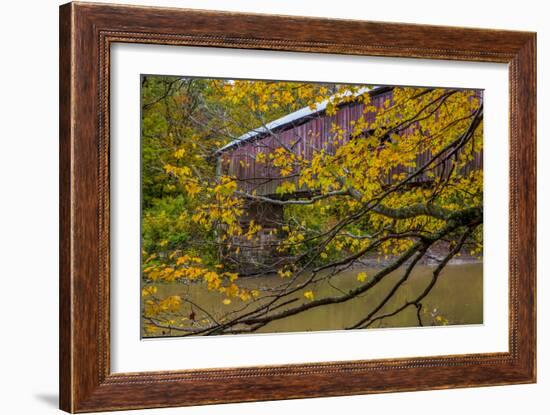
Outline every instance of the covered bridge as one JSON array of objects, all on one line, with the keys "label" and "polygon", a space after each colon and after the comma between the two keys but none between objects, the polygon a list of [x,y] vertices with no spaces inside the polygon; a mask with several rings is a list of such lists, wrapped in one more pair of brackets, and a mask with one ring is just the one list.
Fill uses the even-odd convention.
[{"label": "covered bridge", "polygon": [[[268,163],[256,163],[258,153],[264,153],[267,160],[268,154],[280,147],[290,148],[296,157],[300,156],[307,160],[311,160],[313,154],[323,149],[328,154],[334,153],[336,144],[331,139],[335,126],[346,131],[352,131],[354,122],[364,116],[367,122],[375,119],[375,113],[371,112],[363,113],[365,105],[357,99],[339,105],[335,115],[326,114],[327,101],[317,104],[315,108],[306,107],[250,131],[216,151],[218,175],[228,175],[236,177],[240,189],[246,192],[273,198],[281,197],[275,192],[282,182],[294,181],[297,191],[289,197],[301,196],[297,192],[307,195],[308,189],[298,187],[298,171],[294,171],[291,176],[281,177],[277,168]],[[370,104],[378,108],[382,108],[386,100],[392,100],[394,87],[374,87],[364,88],[356,92],[355,96],[368,92],[370,96]],[[482,169],[483,157],[481,152],[474,155],[474,159],[469,164],[467,170]],[[413,172],[413,167],[400,166],[388,173],[386,180],[389,184],[394,173]],[[421,165],[429,160],[430,152],[424,151],[417,154],[416,165]],[[419,175],[413,180],[417,183],[426,183],[432,180],[424,175]],[[350,138],[349,133],[342,142],[346,143]],[[439,170],[444,171],[446,165],[441,165]]]},{"label": "covered bridge", "polygon": [[[278,148],[283,147],[292,151],[296,157],[300,156],[307,160],[311,160],[314,154],[322,149],[329,154],[334,153],[336,144],[331,138],[334,134],[335,127],[347,131],[353,131],[353,122],[364,116],[367,121],[374,121],[375,113],[371,112],[363,113],[365,106],[360,100],[352,99],[339,105],[334,115],[327,115],[326,110],[328,101],[316,105],[315,109],[306,107],[250,131],[216,151],[217,165],[217,174],[236,177],[238,189],[248,193],[271,198],[308,197],[312,193],[306,188],[298,186],[299,170],[285,177],[281,176],[277,167],[273,167],[269,162],[257,162],[258,154],[263,153],[268,161],[269,154]],[[283,205],[249,200],[245,215],[241,220],[245,223],[253,219],[263,227],[258,244],[241,252],[240,262],[246,261],[253,268],[257,268],[266,256],[271,255],[269,247],[274,237],[269,231],[275,228],[283,221]],[[375,87],[359,90],[355,95],[370,93],[370,104],[380,109],[386,100],[393,100],[393,87]],[[276,190],[283,182],[294,181],[296,192],[282,196]],[[480,152],[475,154],[466,169],[468,171],[482,169],[483,156]],[[413,171],[414,167],[399,166],[389,172],[385,180],[390,185],[393,174]],[[430,151],[420,151],[417,156],[416,165],[421,165],[428,161],[430,156]],[[426,175],[418,175],[413,181],[418,185],[429,185],[431,180]],[[441,174],[448,167],[442,163],[436,174]],[[344,138],[344,143],[352,139],[348,133]],[[402,134],[408,134],[406,129]]]}]

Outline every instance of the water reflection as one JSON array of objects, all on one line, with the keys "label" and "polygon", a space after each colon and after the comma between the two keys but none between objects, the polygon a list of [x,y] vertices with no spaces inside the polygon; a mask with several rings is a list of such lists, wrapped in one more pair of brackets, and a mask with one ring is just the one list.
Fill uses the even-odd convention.
[{"label": "water reflection", "polygon": [[[481,262],[477,263],[448,265],[440,275],[438,282],[428,296],[423,299],[420,317],[424,326],[439,325],[483,324],[483,267]],[[321,306],[268,324],[260,329],[257,333],[333,330],[339,330],[354,325],[372,311],[385,296],[402,275],[402,269],[389,275],[371,290],[364,294],[344,303]],[[193,284],[189,286],[174,284],[158,285],[158,296],[178,295],[188,298],[202,307],[215,317],[219,317],[244,305],[239,301],[235,301],[230,305],[224,305],[222,301],[224,297],[217,293],[209,292],[203,284]],[[418,265],[409,278],[398,290],[392,298],[376,315],[389,313],[408,301],[412,300],[422,292],[430,282],[434,266]],[[313,288],[316,298],[338,295],[358,286],[357,273],[364,272],[372,276],[377,270],[372,268],[355,268],[340,274],[330,282],[326,280],[318,284]],[[370,328],[411,327],[419,325],[416,307],[411,306],[398,314],[375,322]],[[274,275],[240,279],[238,284],[250,288],[268,288],[281,284],[281,277]],[[185,304],[183,313],[196,314],[198,318],[203,318],[200,311]],[[169,336],[178,336],[178,331],[163,334]],[[299,295],[300,301],[306,301]]]}]

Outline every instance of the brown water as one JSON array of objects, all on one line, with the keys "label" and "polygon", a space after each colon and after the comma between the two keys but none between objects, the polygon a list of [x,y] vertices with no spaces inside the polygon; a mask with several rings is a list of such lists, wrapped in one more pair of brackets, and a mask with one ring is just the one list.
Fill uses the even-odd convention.
[{"label": "brown water", "polygon": [[[439,280],[428,296],[422,300],[421,320],[424,326],[436,325],[479,324],[483,323],[483,271],[482,263],[447,265],[440,275]],[[368,292],[344,303],[321,306],[268,324],[260,329],[258,333],[331,330],[340,330],[352,325],[366,316],[385,296],[402,275],[402,269],[389,275]],[[235,300],[229,305],[224,305],[222,295],[208,291],[203,284],[194,284],[187,286],[180,284],[168,284],[158,286],[158,296],[179,295],[183,298],[188,298],[205,309],[217,319],[228,312],[243,307],[241,300]],[[384,314],[393,311],[405,302],[416,298],[430,282],[433,270],[432,266],[418,265],[407,281],[398,290],[392,298],[376,315]],[[369,275],[373,275],[377,269],[365,268],[356,268],[338,274],[330,284],[326,281],[317,284],[313,289],[316,298],[338,295],[358,286],[357,274],[363,270]],[[413,305],[398,314],[376,322],[370,328],[406,327],[418,326],[417,310]],[[278,275],[239,279],[239,285],[250,289],[277,286],[284,282]],[[183,305],[183,315],[187,315],[192,311],[188,305]],[[194,309],[198,320],[206,317],[200,310]],[[177,336],[180,332],[172,331],[164,336]],[[300,293],[300,301],[306,301]]]}]

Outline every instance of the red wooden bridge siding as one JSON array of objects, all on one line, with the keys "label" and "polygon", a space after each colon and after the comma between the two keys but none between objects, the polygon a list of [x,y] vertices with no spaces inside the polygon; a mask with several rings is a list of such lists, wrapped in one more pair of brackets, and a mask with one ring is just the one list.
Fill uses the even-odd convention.
[{"label": "red wooden bridge siding", "polygon": [[[352,131],[352,123],[364,115],[368,121],[374,121],[374,112],[363,114],[364,105],[356,101],[341,107],[334,116],[328,116],[322,112],[298,119],[287,125],[272,130],[273,135],[264,133],[221,152],[218,157],[219,173],[237,177],[240,189],[249,192],[256,191],[257,195],[271,196],[276,195],[276,189],[284,181],[293,181],[298,189],[298,171],[294,171],[289,177],[281,178],[278,168],[270,167],[268,163],[256,163],[256,157],[258,153],[265,153],[268,161],[267,155],[275,149],[283,145],[292,149],[296,156],[300,155],[309,161],[314,153],[324,148],[327,153],[332,154],[335,150],[335,146],[330,139],[333,123],[347,131]],[[392,99],[394,90],[382,87],[380,91],[374,90],[371,94],[371,103],[380,109],[387,99]],[[478,151],[463,173],[483,168],[483,153]],[[401,166],[389,172],[388,177],[380,179],[391,184],[393,174],[405,171],[410,172],[414,169]],[[417,155],[417,166],[422,165],[429,160],[430,152],[425,150]],[[429,182],[426,176],[417,176],[415,182]],[[441,174],[448,166],[442,165],[435,174]],[[349,141],[349,136],[345,135],[344,142]],[[482,90],[477,94],[482,98]],[[472,151],[466,148],[461,151]],[[303,188],[299,191],[308,191]]]}]

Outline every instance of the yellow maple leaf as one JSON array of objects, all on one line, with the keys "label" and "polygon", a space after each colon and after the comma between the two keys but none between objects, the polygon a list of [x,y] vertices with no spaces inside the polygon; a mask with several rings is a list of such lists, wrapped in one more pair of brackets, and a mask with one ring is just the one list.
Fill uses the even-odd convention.
[{"label": "yellow maple leaf", "polygon": [[157,287],[155,286],[150,286],[142,289],[142,297],[147,297],[147,296],[155,294],[157,291]]}]

